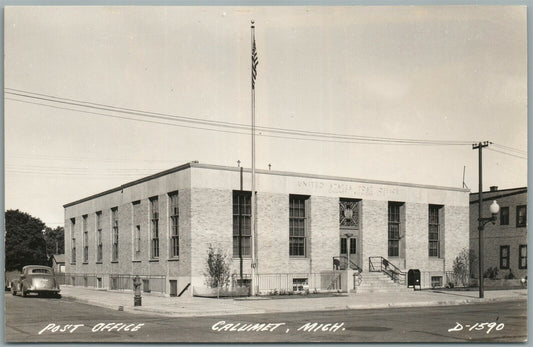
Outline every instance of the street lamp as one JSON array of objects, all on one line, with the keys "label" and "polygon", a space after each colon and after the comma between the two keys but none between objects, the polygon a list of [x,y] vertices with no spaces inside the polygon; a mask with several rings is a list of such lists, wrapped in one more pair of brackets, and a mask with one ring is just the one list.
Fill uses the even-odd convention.
[{"label": "street lamp", "polygon": [[495,199],[489,208],[491,213],[491,217],[485,218],[481,217],[482,192],[480,190],[479,195],[479,210],[480,212],[478,220],[479,242],[479,299],[484,297],[483,272],[483,252],[484,248],[483,241],[483,231],[486,224],[490,222],[490,223],[495,224],[500,208]]}]

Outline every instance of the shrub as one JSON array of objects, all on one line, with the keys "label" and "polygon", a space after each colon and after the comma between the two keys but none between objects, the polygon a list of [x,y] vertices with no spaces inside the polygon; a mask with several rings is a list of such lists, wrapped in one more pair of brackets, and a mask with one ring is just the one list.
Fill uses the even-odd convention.
[{"label": "shrub", "polygon": [[495,279],[496,279],[499,271],[497,267],[491,267],[486,270],[484,274],[484,278]]},{"label": "shrub", "polygon": [[206,268],[206,272],[203,273],[207,278],[206,283],[209,287],[214,288],[228,286],[230,279],[230,266],[228,258],[226,254],[219,248],[215,249],[210,244],[208,251]]},{"label": "shrub", "polygon": [[514,279],[515,277],[516,276],[512,273],[512,269],[509,269],[509,273],[505,276],[505,279]]},{"label": "shrub", "polygon": [[466,248],[461,250],[453,262],[453,271],[455,280],[455,284],[459,284],[456,282],[460,282],[464,286],[468,286],[470,274],[472,271],[474,262],[476,261],[476,256],[473,250]]}]

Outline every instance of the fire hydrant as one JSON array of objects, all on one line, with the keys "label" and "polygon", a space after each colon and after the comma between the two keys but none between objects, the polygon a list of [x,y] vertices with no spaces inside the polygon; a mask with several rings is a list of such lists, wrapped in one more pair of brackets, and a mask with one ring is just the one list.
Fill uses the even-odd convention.
[{"label": "fire hydrant", "polygon": [[142,306],[141,287],[142,282],[139,276],[138,275],[133,278],[134,294],[134,306]]}]

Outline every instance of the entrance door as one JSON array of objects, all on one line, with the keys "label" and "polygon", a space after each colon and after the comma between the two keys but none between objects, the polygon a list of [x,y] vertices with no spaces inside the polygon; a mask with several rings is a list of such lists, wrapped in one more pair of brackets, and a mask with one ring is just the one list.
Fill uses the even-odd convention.
[{"label": "entrance door", "polygon": [[174,296],[173,297],[177,296],[177,280],[170,280],[170,296]]},{"label": "entrance door", "polygon": [[[358,261],[358,257],[359,253],[358,246],[357,237],[350,237],[348,243],[348,238],[344,236],[341,236],[340,241],[340,253],[341,259],[350,259],[351,263],[359,265]],[[346,267],[345,260],[341,260],[342,267]],[[349,257],[348,255],[349,252]]]}]

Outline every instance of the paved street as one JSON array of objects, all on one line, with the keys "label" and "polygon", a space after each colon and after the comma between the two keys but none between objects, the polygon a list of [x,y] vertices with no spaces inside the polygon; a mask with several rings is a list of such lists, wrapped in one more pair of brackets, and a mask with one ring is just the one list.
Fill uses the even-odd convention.
[{"label": "paved street", "polygon": [[527,339],[527,301],[519,301],[435,307],[332,311],[201,317],[164,317],[118,311],[79,303],[70,300],[32,297],[28,298],[16,297],[5,294],[6,316],[5,338],[7,342],[521,342]]}]

